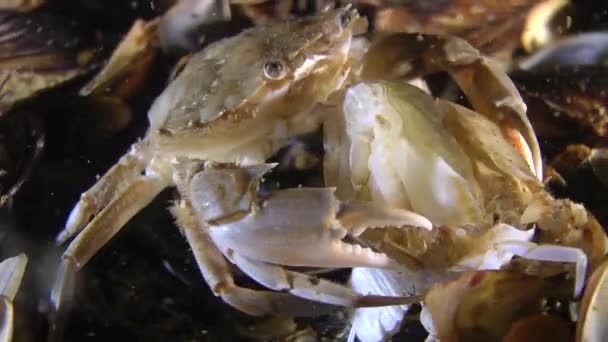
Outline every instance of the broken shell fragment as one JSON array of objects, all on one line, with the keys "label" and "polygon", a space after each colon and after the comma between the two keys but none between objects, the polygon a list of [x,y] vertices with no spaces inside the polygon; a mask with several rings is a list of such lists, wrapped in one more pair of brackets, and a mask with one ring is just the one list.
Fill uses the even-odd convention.
[{"label": "broken shell fragment", "polygon": [[605,261],[602,265],[597,268],[589,279],[586,290],[580,305],[579,316],[579,320],[576,330],[576,342],[591,342],[604,340],[608,334],[608,325],[605,324],[608,319],[608,261]]},{"label": "broken shell fragment", "polygon": [[80,94],[84,96],[91,95],[99,95],[110,96],[124,99],[128,97],[141,86],[145,80],[145,76],[156,56],[157,52],[158,19],[147,22],[138,19],[134,24],[123,40],[114,51],[111,57],[103,69],[98,73],[94,79],[89,82],[81,89]]},{"label": "broken shell fragment", "polygon": [[600,32],[592,32],[566,37],[526,58],[518,64],[519,68],[525,70],[543,70],[557,67],[562,68],[580,66],[605,65],[608,60],[608,33]]},{"label": "broken shell fragment", "polygon": [[221,21],[226,21],[230,20],[232,16],[228,0],[180,0],[160,19],[159,34],[160,41],[163,49],[168,50],[179,48],[194,51],[200,44],[200,37],[203,30],[211,24]]},{"label": "broken shell fragment", "polygon": [[22,278],[24,274],[28,259],[24,253],[0,262],[0,341],[5,342],[9,342],[12,340],[13,332],[13,326],[14,316],[12,303],[20,286]]}]

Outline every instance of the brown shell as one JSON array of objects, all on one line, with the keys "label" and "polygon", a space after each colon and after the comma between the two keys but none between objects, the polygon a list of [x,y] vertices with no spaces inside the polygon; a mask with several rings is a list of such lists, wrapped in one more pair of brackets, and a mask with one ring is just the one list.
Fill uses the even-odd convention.
[{"label": "brown shell", "polygon": [[33,14],[24,14],[8,11],[0,11],[0,114],[6,112],[17,102],[27,99],[43,90],[48,89],[61,84],[87,72],[91,68],[95,50],[87,48],[80,48],[81,40],[81,32],[75,27],[65,24],[65,19],[39,13]]}]

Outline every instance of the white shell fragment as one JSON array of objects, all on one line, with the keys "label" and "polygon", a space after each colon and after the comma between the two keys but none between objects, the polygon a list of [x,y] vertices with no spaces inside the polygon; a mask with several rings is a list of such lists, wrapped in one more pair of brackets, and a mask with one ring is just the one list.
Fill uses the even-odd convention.
[{"label": "white shell fragment", "polygon": [[13,322],[14,318],[12,302],[20,286],[21,281],[24,274],[28,258],[24,253],[19,255],[5,260],[0,263],[0,342],[9,342],[12,340],[13,332]]},{"label": "white shell fragment", "polygon": [[0,295],[6,297],[12,301],[14,298],[20,286],[22,278],[24,274],[28,259],[24,253],[19,255],[5,260],[0,263]]},{"label": "white shell fragment", "polygon": [[590,278],[584,295],[580,305],[579,317],[579,321],[577,325],[576,342],[587,342],[604,341],[608,335],[608,326],[606,323],[608,320],[608,261],[604,261],[594,272]]}]

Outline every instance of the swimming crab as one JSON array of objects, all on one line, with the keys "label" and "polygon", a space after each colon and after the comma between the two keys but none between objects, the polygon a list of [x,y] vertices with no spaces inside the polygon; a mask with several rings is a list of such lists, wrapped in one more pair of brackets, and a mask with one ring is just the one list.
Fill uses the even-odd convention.
[{"label": "swimming crab", "polygon": [[[508,264],[515,255],[529,260],[574,263],[574,299],[582,293],[589,258],[594,267],[606,253],[606,237],[602,228],[582,206],[566,200],[556,200],[543,188],[541,169],[526,141],[521,136],[505,134],[491,118],[446,100],[436,100],[419,88],[403,82],[372,81],[360,83],[348,89],[340,115],[331,116],[326,125],[326,142],[329,146],[325,166],[327,185],[336,186],[338,197],[343,199],[371,200],[386,206],[411,210],[429,219],[434,225],[433,230],[384,228],[367,230],[357,237],[362,244],[387,254],[407,269],[398,273],[375,269],[353,269],[351,284],[359,293],[396,296],[424,292],[436,281],[452,277],[460,271],[498,269]],[[355,311],[351,339],[356,335],[363,341],[376,341],[398,328],[405,307],[359,309]],[[526,110],[519,95],[507,78],[503,78],[503,91],[508,91],[495,110]],[[475,107],[485,110],[462,81],[462,70],[453,70],[453,74]],[[489,62],[479,57],[480,68],[501,75]],[[433,333],[433,322],[424,310],[422,320],[429,331]]]},{"label": "swimming crab", "polygon": [[236,36],[219,41],[192,55],[148,111],[150,126],[145,137],[134,144],[126,154],[82,196],[70,214],[64,229],[56,239],[61,243],[76,235],[64,252],[51,298],[57,313],[70,296],[74,274],[138,212],[147,205],[166,187],[176,187],[182,197],[173,206],[171,211],[191,247],[202,274],[214,293],[233,306],[254,316],[274,313],[301,314],[304,305],[293,305],[293,298],[285,293],[248,290],[235,285],[225,257],[258,282],[274,290],[285,290],[296,296],[329,304],[363,306],[379,303],[403,303],[411,300],[402,298],[368,298],[360,296],[347,287],[284,269],[280,266],[345,267],[360,266],[399,269],[400,265],[384,255],[340,241],[346,234],[358,235],[368,227],[385,226],[413,226],[431,229],[430,221],[407,210],[386,208],[360,201],[339,202],[331,189],[302,189],[284,190],[263,198],[255,190],[259,180],[272,166],[263,163],[291,137],[319,128],[326,112],[317,108],[349,78],[352,63],[353,35],[365,31],[365,21],[352,9],[348,7],[328,11],[313,17],[255,27]]},{"label": "swimming crab", "polygon": [[[342,198],[343,187],[286,189],[262,195],[256,190],[260,180],[273,165],[265,163],[288,139],[315,130],[326,121],[330,127],[337,108],[348,101],[348,89],[357,82],[413,77],[417,71],[430,72],[442,69],[458,75],[457,80],[475,107],[497,125],[497,135],[508,137],[511,145],[521,151],[537,175],[541,172],[540,150],[518,97],[509,96],[515,91],[505,74],[495,68],[461,39],[409,34],[390,35],[369,41],[357,35],[366,32],[366,21],[349,7],[326,11],[313,17],[255,27],[236,36],[219,41],[190,56],[149,110],[149,131],[125,155],[82,196],[70,214],[64,229],[57,237],[59,244],[75,236],[64,253],[51,298],[55,310],[61,310],[62,304],[70,295],[74,274],[137,213],[167,187],[176,187],[181,197],[170,209],[190,245],[203,276],[213,292],[234,307],[253,315],[277,314],[298,315],[318,314],[323,307],[304,305],[310,300],[327,304],[357,307],[407,304],[421,300],[421,296],[359,294],[350,288],[286,268],[292,266],[335,268],[365,267],[406,272],[409,265],[382,248],[372,249],[346,242],[344,238],[364,240],[371,227],[405,232],[420,231],[434,232],[438,223],[408,209],[389,206],[368,199]],[[234,282],[226,258],[257,282],[274,291],[256,291],[237,286]]]}]

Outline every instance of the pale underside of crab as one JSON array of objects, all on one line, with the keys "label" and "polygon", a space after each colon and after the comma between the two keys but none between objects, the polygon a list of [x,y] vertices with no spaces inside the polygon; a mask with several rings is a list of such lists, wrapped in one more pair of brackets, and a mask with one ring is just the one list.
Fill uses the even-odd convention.
[{"label": "pale underside of crab", "polygon": [[21,283],[27,263],[27,257],[24,253],[0,262],[0,342],[11,342],[13,335],[13,323],[14,319],[13,302]]},{"label": "pale underside of crab", "polygon": [[[397,272],[368,269],[354,269],[351,280],[352,287],[361,294],[389,295],[422,293],[438,280],[449,279],[457,272],[472,270],[500,269],[515,256],[533,260],[576,263],[574,297],[578,297],[582,291],[588,259],[594,262],[606,252],[605,234],[592,217],[588,217],[584,208],[571,202],[554,200],[544,189],[535,171],[541,169],[535,165],[525,141],[520,153],[506,140],[499,127],[485,116],[450,102],[434,99],[422,90],[404,82],[375,82],[359,83],[347,91],[341,115],[333,115],[326,126],[326,143],[329,147],[325,162],[326,181],[337,188],[337,196],[342,199],[371,200],[386,206],[411,210],[428,218],[435,226],[432,231],[416,229],[375,229],[366,231],[358,237],[362,243],[386,254],[408,268],[409,272]],[[398,308],[366,308],[355,310],[351,339],[356,335],[363,341],[376,341],[395,331],[403,318],[403,311]],[[536,232],[533,223],[540,226],[541,244],[531,242]],[[521,100],[516,90],[505,103],[517,103]],[[423,323],[432,332],[432,320],[423,312]]]}]

